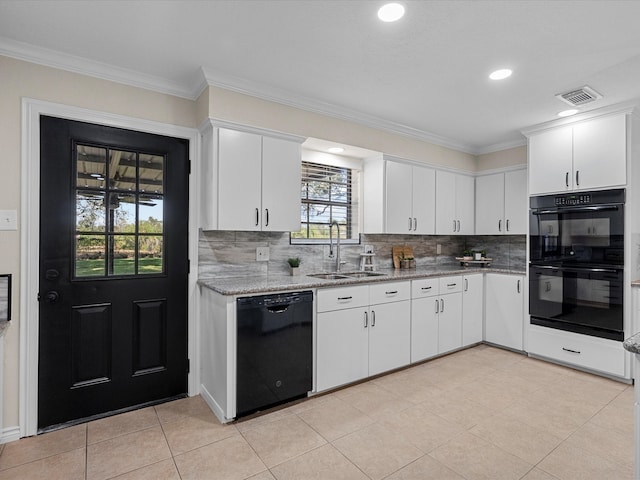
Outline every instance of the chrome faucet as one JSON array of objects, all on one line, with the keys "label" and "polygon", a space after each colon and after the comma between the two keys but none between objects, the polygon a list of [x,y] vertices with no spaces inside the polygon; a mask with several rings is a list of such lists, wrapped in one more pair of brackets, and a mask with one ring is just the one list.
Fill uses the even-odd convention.
[{"label": "chrome faucet", "polygon": [[333,245],[332,227],[335,225],[337,231],[336,252],[335,256],[336,260],[335,272],[339,272],[341,263],[340,258],[340,231],[338,222],[335,220],[330,223],[329,229],[330,241],[330,245],[329,258],[334,258]]}]

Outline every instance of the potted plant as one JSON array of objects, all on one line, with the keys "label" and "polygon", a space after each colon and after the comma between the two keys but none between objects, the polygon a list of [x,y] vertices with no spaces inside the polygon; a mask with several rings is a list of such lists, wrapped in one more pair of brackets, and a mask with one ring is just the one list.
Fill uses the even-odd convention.
[{"label": "potted plant", "polygon": [[299,268],[301,261],[299,257],[291,257],[293,258],[288,258],[288,260],[287,261],[290,267],[290,272],[292,276],[296,276],[299,275]]},{"label": "potted plant", "polygon": [[474,256],[474,252],[473,251],[469,249],[465,249],[463,252],[463,260],[467,261],[472,260],[473,260]]}]

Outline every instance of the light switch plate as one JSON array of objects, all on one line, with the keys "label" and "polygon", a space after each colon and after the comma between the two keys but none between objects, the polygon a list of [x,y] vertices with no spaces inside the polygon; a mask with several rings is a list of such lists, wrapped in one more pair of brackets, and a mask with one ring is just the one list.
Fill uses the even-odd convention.
[{"label": "light switch plate", "polygon": [[438,255],[442,254],[442,244],[437,244],[436,247],[436,254]]},{"label": "light switch plate", "polygon": [[269,247],[257,247],[256,250],[256,261],[260,262],[261,261],[268,261],[269,259]]},{"label": "light switch plate", "polygon": [[17,210],[0,210],[0,230],[18,230],[17,221]]}]

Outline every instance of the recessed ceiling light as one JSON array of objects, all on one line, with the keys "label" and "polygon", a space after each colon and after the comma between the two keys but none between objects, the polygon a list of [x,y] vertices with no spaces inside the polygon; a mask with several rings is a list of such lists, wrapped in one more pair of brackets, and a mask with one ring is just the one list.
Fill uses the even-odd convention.
[{"label": "recessed ceiling light", "polygon": [[344,152],[344,148],[340,147],[332,147],[328,149],[328,152],[336,154]]},{"label": "recessed ceiling light", "polygon": [[378,17],[381,21],[386,22],[393,22],[398,20],[403,17],[405,11],[404,6],[398,3],[389,3],[382,6],[378,11]]},{"label": "recessed ceiling light", "polygon": [[500,69],[493,72],[489,75],[489,78],[493,80],[501,80],[509,77],[513,74],[511,69]]},{"label": "recessed ceiling light", "polygon": [[580,111],[576,109],[569,109],[560,112],[556,115],[559,117],[566,117],[574,115],[578,113]]}]

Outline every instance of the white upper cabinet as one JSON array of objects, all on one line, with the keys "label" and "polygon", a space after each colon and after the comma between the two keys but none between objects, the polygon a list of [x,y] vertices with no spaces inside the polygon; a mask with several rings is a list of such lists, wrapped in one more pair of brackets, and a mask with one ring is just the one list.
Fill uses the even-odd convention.
[{"label": "white upper cabinet", "polygon": [[508,172],[481,176],[476,178],[476,234],[481,235],[512,234],[527,234],[527,228],[527,174],[525,169]]},{"label": "white upper cabinet", "polygon": [[271,231],[298,231],[300,224],[301,138],[286,135],[272,136],[259,130],[226,128],[211,123],[203,130],[202,203],[201,225],[204,230]]},{"label": "white upper cabinet", "polygon": [[364,160],[364,233],[423,234],[433,234],[435,230],[435,170],[431,168],[389,159],[384,156]]},{"label": "white upper cabinet", "polygon": [[446,234],[463,235],[474,234],[475,214],[474,210],[475,200],[475,186],[474,177],[445,171],[436,171],[436,234]]},{"label": "white upper cabinet", "polygon": [[529,193],[533,195],[538,194],[621,186],[626,185],[626,114],[619,114],[580,122],[572,125],[531,134],[529,138]]}]

